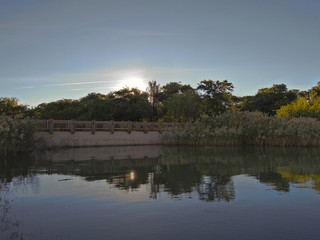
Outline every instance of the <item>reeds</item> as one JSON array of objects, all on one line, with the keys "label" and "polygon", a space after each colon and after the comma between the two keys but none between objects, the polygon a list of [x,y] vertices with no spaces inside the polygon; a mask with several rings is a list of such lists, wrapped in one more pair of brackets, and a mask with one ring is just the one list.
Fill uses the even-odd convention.
[{"label": "reeds", "polygon": [[245,145],[268,146],[320,146],[319,134],[320,132],[320,122],[312,118],[304,118],[286,119],[278,117],[271,117],[259,112],[248,112],[230,111],[214,117],[204,117],[191,125],[183,131],[167,134],[164,138],[164,143],[169,144],[204,145],[229,146]]}]

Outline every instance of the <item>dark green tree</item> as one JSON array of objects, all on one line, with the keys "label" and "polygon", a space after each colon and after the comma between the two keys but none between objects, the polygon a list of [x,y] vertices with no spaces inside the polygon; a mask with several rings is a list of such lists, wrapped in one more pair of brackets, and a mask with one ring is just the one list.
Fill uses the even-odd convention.
[{"label": "dark green tree", "polygon": [[200,117],[200,106],[201,100],[200,96],[192,91],[190,91],[183,93],[174,95],[165,102],[166,112],[166,116],[165,114],[164,119],[165,121],[169,121],[186,122],[193,121]]},{"label": "dark green tree", "polygon": [[288,104],[291,102],[296,100],[299,94],[299,91],[295,89],[291,90],[288,90],[285,84],[274,84],[272,87],[259,89],[255,96],[247,96],[242,98],[242,102],[239,106],[240,109],[244,111],[260,111],[265,113],[269,115],[275,115],[277,110],[283,106]]},{"label": "dark green tree", "polygon": [[143,92],[136,88],[124,88],[118,91],[112,92],[108,95],[116,104],[116,110],[114,116],[114,120],[121,121],[140,121],[144,120],[149,119],[152,114],[152,106],[148,100],[148,93]]},{"label": "dark green tree", "polygon": [[233,105],[232,100],[232,94],[234,86],[226,80],[222,81],[202,80],[198,85],[197,90],[201,93],[203,100],[203,112],[209,116],[221,114],[222,113],[228,109],[231,109]]},{"label": "dark green tree", "polygon": [[40,118],[43,119],[53,119],[62,120],[77,119],[78,117],[79,106],[79,102],[71,99],[64,99],[53,102],[47,103],[43,103],[39,105],[35,108],[35,112],[37,112]]},{"label": "dark green tree", "polygon": [[168,83],[161,88],[162,92],[162,94],[160,98],[161,100],[161,102],[165,102],[167,100],[172,96],[178,94],[187,92],[192,91],[196,91],[189,85],[184,85],[180,83],[182,82],[171,82],[169,83]]},{"label": "dark green tree", "polygon": [[116,107],[116,103],[107,95],[105,95],[97,93],[91,93],[87,95],[87,96],[80,99],[78,107],[78,114],[79,114],[77,118],[80,120],[98,120],[105,121],[112,120],[115,113]]}]

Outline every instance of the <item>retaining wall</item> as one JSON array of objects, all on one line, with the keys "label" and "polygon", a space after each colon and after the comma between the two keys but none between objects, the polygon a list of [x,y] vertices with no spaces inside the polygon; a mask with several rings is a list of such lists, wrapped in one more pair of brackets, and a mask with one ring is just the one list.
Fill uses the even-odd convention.
[{"label": "retaining wall", "polygon": [[56,131],[51,134],[47,132],[37,132],[34,136],[36,140],[38,140],[39,144],[47,148],[74,147],[82,147],[105,146],[114,146],[137,145],[151,145],[162,144],[162,134],[158,132],[154,131],[145,133],[136,131],[130,133],[121,131],[112,133],[108,132],[96,132],[94,135],[90,132],[77,132],[73,133],[67,132],[60,132]]}]

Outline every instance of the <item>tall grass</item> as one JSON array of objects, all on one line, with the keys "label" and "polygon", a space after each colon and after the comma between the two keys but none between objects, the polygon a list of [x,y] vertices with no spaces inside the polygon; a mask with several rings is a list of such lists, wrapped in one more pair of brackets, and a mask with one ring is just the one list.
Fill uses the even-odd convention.
[{"label": "tall grass", "polygon": [[320,132],[320,122],[312,118],[306,118],[286,119],[278,117],[271,117],[259,112],[249,112],[229,111],[215,117],[205,117],[191,125],[183,131],[167,134],[164,138],[164,142],[167,144],[205,145],[229,146],[236,145],[279,146],[320,146],[320,142],[319,138]]},{"label": "tall grass", "polygon": [[35,131],[35,125],[33,121],[28,119],[13,119],[9,117],[0,116],[0,154],[5,155],[9,153],[13,153],[31,151],[34,146],[33,135]]}]

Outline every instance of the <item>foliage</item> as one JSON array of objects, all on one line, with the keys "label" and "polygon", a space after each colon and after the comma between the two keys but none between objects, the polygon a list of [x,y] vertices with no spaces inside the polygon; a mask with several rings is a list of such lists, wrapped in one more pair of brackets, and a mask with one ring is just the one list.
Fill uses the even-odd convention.
[{"label": "foliage", "polygon": [[311,97],[313,97],[320,96],[320,82],[318,82],[317,85],[311,88],[310,93]]},{"label": "foliage", "polygon": [[63,99],[53,102],[47,103],[43,103],[37,106],[34,110],[36,113],[36,115],[40,116],[41,119],[56,119],[60,120],[67,119],[77,119],[78,113],[78,101],[74,101],[70,99]]},{"label": "foliage", "polygon": [[307,117],[316,118],[320,119],[320,82],[318,82],[317,85],[307,92],[303,94],[300,95],[300,98],[282,107],[276,111],[277,115],[281,117],[290,118]]},{"label": "foliage", "polygon": [[13,116],[17,114],[23,113],[27,110],[27,106],[18,103],[19,100],[17,98],[13,97],[9,98],[10,97],[0,97],[0,115],[2,115],[9,116],[7,115]]},{"label": "foliage", "polygon": [[35,130],[35,125],[33,121],[29,119],[13,119],[10,117],[0,116],[0,153],[4,155],[8,153],[12,153],[30,151],[33,149],[34,145],[33,138],[33,134]]},{"label": "foliage", "polygon": [[253,112],[258,111],[271,116],[276,113],[280,116],[289,118],[296,117],[314,117],[319,118],[319,111],[320,83],[308,91],[288,90],[285,84],[274,84],[272,87],[259,89],[257,93],[253,96],[239,97],[232,95],[234,85],[226,80],[222,81],[203,80],[198,85],[197,89],[193,89],[190,85],[185,85],[180,82],[170,82],[161,87],[155,80],[148,82],[148,87],[146,92],[138,90],[137,88],[124,88],[107,94],[91,93],[84,97],[78,100],[64,99],[53,102],[39,104],[36,108],[30,109],[24,105],[18,104],[18,99],[14,98],[0,98],[0,114],[12,116],[21,113],[32,118],[65,120],[69,119],[82,120],[87,120],[110,121],[110,120],[125,121],[129,120],[136,121],[195,121],[200,115],[217,116],[228,110],[252,111]]},{"label": "foliage", "polygon": [[167,111],[165,116],[164,117],[164,121],[185,122],[194,121],[198,118],[200,117],[200,102],[201,100],[199,96],[193,92],[189,91],[184,93],[178,94],[171,97],[166,103],[166,109]]},{"label": "foliage", "polygon": [[306,97],[302,97],[298,99],[298,100],[280,108],[280,109],[275,112],[277,112],[277,116],[288,118],[311,117],[320,119],[320,97],[313,97],[312,100],[308,100],[308,98]]},{"label": "foliage", "polygon": [[120,90],[113,92],[109,94],[110,98],[114,101],[117,107],[114,116],[114,120],[123,121],[141,121],[145,119],[149,119],[152,113],[152,107],[148,100],[148,94],[145,92],[143,92],[136,88],[124,88]]},{"label": "foliage", "polygon": [[204,100],[202,105],[204,113],[210,116],[221,114],[232,107],[232,94],[234,86],[226,80],[222,81],[202,80],[198,85],[197,90],[201,92],[202,94],[203,100]]},{"label": "foliage", "polygon": [[166,102],[169,98],[175,95],[192,91],[195,92],[193,88],[189,85],[184,85],[180,83],[182,82],[171,82],[169,83],[168,83],[161,88],[162,92],[160,95],[160,100],[162,103]]},{"label": "foliage", "polygon": [[64,99],[53,102],[47,103],[42,103],[32,110],[36,113],[34,115],[42,119],[51,119],[64,120],[68,119],[85,120],[112,120],[116,108],[115,103],[110,97],[111,96],[95,93],[91,93],[79,100]]},{"label": "foliage", "polygon": [[265,113],[269,115],[275,115],[276,111],[282,106],[286,105],[291,102],[297,99],[299,91],[294,89],[295,90],[288,90],[285,84],[274,84],[272,87],[259,89],[255,96],[246,96],[242,98],[242,102],[239,107],[243,111],[259,111]]},{"label": "foliage", "polygon": [[[179,82],[171,82],[161,87],[161,91],[159,94],[159,100],[161,103],[158,108],[158,118],[162,121],[189,121],[193,119],[197,116],[199,116],[197,108],[195,112],[191,112],[191,109],[195,110],[194,106],[198,106],[199,102],[199,97],[194,89],[189,85],[184,85]],[[186,105],[182,105],[184,100],[185,100]],[[188,105],[190,109],[186,109]],[[191,96],[191,99],[187,98]]]},{"label": "foliage", "polygon": [[319,136],[320,134],[320,122],[311,118],[287,119],[269,116],[258,112],[250,112],[228,111],[220,115],[213,117],[205,117],[188,127],[185,131],[168,135],[166,141],[171,143],[199,145],[246,145],[269,146],[319,146],[320,142]]},{"label": "foliage", "polygon": [[107,95],[100,94],[94,93],[90,93],[92,94],[89,94],[85,97],[80,99],[78,106],[78,115],[77,119],[82,120],[102,120],[100,121],[113,119],[113,117],[115,113],[116,105],[114,101]]}]

